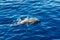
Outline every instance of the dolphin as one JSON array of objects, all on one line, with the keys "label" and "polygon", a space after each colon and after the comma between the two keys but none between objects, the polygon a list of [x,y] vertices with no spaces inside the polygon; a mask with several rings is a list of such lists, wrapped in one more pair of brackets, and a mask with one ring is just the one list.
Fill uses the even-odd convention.
[{"label": "dolphin", "polygon": [[40,20],[37,18],[26,18],[22,20],[21,18],[19,22],[18,20],[18,24],[23,24],[30,23],[34,23]]}]

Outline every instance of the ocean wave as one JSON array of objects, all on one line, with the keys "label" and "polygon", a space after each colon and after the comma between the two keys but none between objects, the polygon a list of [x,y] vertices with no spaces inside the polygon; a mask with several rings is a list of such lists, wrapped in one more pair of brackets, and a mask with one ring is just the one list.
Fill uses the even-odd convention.
[{"label": "ocean wave", "polygon": [[[17,0],[13,1],[15,0],[7,1],[9,0],[3,1],[1,0],[0,3],[0,40],[51,40],[56,38],[56,39],[60,38],[60,0],[19,0],[15,1]],[[41,22],[34,24],[28,24],[28,26],[27,28],[27,24],[17,24],[17,21],[18,23],[20,19],[22,19],[26,18],[27,17],[31,18],[32,16],[32,18],[35,17],[41,20],[39,21]]]}]

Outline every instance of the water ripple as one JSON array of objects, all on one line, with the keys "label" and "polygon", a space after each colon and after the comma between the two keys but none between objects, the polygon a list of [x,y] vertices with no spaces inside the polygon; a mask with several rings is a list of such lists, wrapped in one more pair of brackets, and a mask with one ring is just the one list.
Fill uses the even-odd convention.
[{"label": "water ripple", "polygon": [[[1,0],[0,3],[0,40],[51,40],[55,38],[58,39],[56,38],[60,38],[60,0],[4,0],[6,1]],[[26,24],[20,25],[22,24],[17,24],[17,21],[18,23],[21,18],[26,18],[27,17],[31,18],[29,17],[35,17],[41,20],[39,21],[41,22],[34,24],[28,24],[28,28]]]}]

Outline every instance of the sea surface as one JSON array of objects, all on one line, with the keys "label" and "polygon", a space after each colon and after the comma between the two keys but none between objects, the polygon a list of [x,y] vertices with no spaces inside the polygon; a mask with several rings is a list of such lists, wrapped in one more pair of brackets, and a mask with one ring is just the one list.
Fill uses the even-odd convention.
[{"label": "sea surface", "polygon": [[[60,0],[0,0],[0,40],[60,40]],[[34,18],[35,17],[39,19],[40,21],[41,22],[37,22],[33,24],[18,24],[17,21],[18,23],[20,19],[23,19],[27,17],[32,18]]]}]

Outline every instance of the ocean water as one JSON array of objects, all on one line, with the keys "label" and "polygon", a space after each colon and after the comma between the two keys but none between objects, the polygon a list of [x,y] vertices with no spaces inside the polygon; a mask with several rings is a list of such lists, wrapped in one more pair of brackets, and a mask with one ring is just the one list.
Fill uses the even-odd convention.
[{"label": "ocean water", "polygon": [[[60,40],[60,0],[0,0],[0,40]],[[39,19],[40,21],[41,22],[37,22],[33,24],[17,24],[18,21],[19,23],[19,19],[22,18],[22,19],[25,18],[28,17],[30,18],[31,16],[32,18],[35,17]]]}]

